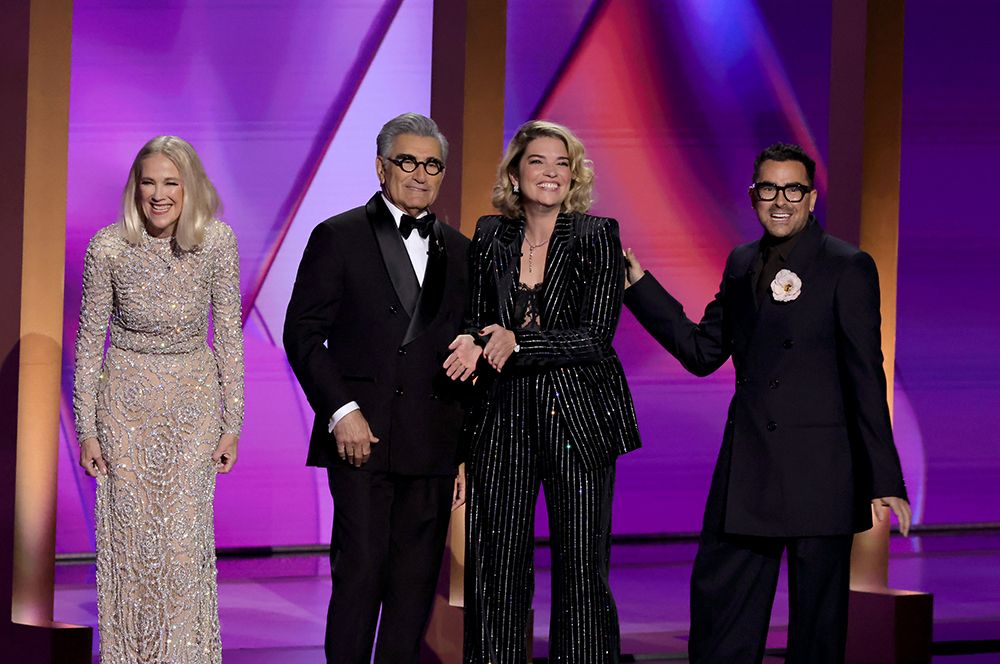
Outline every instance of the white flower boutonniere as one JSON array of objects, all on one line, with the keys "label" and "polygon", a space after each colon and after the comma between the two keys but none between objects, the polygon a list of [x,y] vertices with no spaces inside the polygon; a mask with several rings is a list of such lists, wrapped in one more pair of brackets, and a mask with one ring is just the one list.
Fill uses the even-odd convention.
[{"label": "white flower boutonniere", "polygon": [[773,298],[777,302],[789,302],[798,298],[801,293],[802,285],[801,279],[793,272],[787,269],[782,269],[776,275],[770,286]]}]

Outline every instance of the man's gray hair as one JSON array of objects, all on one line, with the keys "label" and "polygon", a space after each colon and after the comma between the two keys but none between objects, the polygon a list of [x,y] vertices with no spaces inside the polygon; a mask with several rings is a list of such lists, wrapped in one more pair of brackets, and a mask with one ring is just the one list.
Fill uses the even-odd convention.
[{"label": "man's gray hair", "polygon": [[386,123],[382,128],[376,138],[377,155],[387,158],[392,157],[391,151],[395,140],[400,135],[407,134],[434,138],[438,141],[441,148],[442,161],[447,161],[448,149],[448,142],[435,123],[431,118],[415,113],[410,112],[397,116]]}]

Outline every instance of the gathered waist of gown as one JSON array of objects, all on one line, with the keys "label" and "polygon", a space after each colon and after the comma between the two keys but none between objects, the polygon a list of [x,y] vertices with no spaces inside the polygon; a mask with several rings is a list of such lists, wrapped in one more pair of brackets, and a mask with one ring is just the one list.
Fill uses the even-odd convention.
[{"label": "gathered waist of gown", "polygon": [[205,337],[185,336],[172,339],[166,337],[149,335],[126,331],[119,328],[112,328],[110,346],[117,349],[136,353],[154,355],[181,355],[211,351]]}]

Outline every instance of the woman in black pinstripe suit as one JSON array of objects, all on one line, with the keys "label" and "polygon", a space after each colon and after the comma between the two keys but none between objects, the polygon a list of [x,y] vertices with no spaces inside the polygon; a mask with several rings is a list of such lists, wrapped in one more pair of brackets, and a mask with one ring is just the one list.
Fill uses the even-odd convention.
[{"label": "woman in black pinstripe suit", "polygon": [[625,271],[616,220],[589,215],[593,175],[581,143],[565,126],[534,120],[520,127],[508,146],[499,170],[492,202],[504,215],[479,218],[470,250],[470,333],[457,337],[445,366],[451,378],[465,380],[480,364],[479,399],[468,424],[468,509],[466,565],[465,662],[501,664],[530,661],[525,637],[533,591],[534,512],[539,485],[544,486],[550,522],[553,566],[553,601],[550,634],[550,662],[618,662],[620,639],[616,607],[608,584],[612,502],[616,457],[640,446],[634,410],[621,366],[611,344],[620,314]]}]

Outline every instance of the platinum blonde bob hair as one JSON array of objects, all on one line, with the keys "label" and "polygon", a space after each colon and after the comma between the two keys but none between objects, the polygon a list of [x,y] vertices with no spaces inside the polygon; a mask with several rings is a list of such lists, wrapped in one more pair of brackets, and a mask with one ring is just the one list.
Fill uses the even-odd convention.
[{"label": "platinum blonde bob hair", "polygon": [[568,194],[561,207],[562,212],[587,212],[593,203],[593,187],[594,173],[590,160],[586,159],[584,146],[571,130],[562,125],[542,120],[532,120],[520,126],[511,139],[498,168],[497,179],[493,190],[492,203],[503,215],[513,218],[520,218],[525,216],[520,194],[514,192],[511,175],[517,176],[521,160],[528,144],[538,138],[546,137],[560,139],[566,147],[570,158],[571,178]]},{"label": "platinum blonde bob hair", "polygon": [[194,149],[187,141],[175,136],[157,136],[145,144],[139,151],[132,164],[122,197],[122,223],[126,239],[133,245],[141,244],[146,238],[146,219],[139,200],[139,184],[141,177],[143,160],[154,154],[161,154],[170,160],[177,168],[183,189],[183,202],[174,237],[175,242],[180,249],[187,251],[193,250],[203,241],[205,225],[215,217],[220,207],[220,201],[216,190],[206,174],[202,163]]}]

